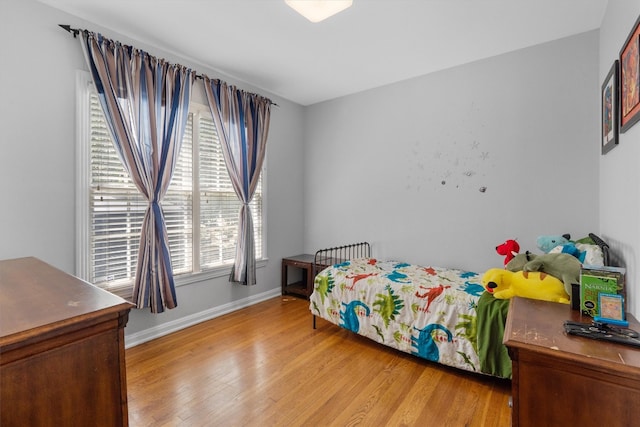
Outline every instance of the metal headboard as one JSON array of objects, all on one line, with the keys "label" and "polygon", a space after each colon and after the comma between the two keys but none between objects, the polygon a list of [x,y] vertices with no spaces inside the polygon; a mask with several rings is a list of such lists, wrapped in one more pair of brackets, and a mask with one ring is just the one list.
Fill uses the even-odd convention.
[{"label": "metal headboard", "polygon": [[371,256],[371,245],[367,242],[361,242],[363,243],[358,243],[323,249],[316,251],[314,259],[313,273],[314,277],[320,271],[329,266],[353,259],[358,258],[367,258]]}]

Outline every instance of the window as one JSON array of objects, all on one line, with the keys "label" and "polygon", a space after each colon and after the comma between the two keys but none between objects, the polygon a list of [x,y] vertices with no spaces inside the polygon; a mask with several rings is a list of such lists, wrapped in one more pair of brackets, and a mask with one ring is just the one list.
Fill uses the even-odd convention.
[{"label": "window", "polygon": [[[113,145],[98,98],[88,73],[79,73],[77,89],[78,93],[78,181],[77,185],[78,225],[77,257],[78,275],[88,281],[121,295],[130,296],[135,275],[141,227],[147,203],[130,180]],[[196,274],[224,270],[225,275],[234,259],[240,204],[227,173],[215,125],[211,117],[208,106],[192,103],[180,154],[169,189],[162,203],[170,247],[174,276],[178,282]],[[257,260],[263,258],[263,200],[262,177],[251,204],[254,224]]]}]

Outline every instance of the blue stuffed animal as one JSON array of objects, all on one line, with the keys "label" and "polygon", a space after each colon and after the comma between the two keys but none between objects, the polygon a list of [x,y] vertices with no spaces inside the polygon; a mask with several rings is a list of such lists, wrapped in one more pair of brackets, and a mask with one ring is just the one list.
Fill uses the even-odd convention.
[{"label": "blue stuffed animal", "polygon": [[[564,234],[560,236],[553,235],[543,236],[539,236],[537,239],[537,247],[545,253],[549,253],[553,250],[553,253],[565,253],[574,256],[583,264],[587,253],[585,251],[581,251],[574,242],[570,240],[570,234]],[[561,250],[555,250],[553,249],[561,246]]]},{"label": "blue stuffed animal", "polygon": [[563,245],[562,246],[560,251],[554,250],[550,253],[564,253],[569,254],[573,256],[578,259],[582,263],[584,263],[586,258],[587,252],[579,249],[574,242],[570,242]]},{"label": "blue stuffed animal", "polygon": [[570,238],[570,234],[565,234],[561,235],[555,235],[539,236],[537,239],[537,247],[545,253],[549,253],[552,249],[560,245],[571,243]]}]

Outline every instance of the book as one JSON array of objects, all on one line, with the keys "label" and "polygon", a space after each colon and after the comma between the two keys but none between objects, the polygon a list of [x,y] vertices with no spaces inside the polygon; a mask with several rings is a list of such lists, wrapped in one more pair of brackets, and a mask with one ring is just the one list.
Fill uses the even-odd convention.
[{"label": "book", "polygon": [[599,293],[599,316],[594,317],[594,321],[604,323],[625,327],[629,327],[629,323],[625,319],[624,303],[622,295],[616,294],[611,294]]},{"label": "book", "polygon": [[625,279],[626,269],[620,267],[598,266],[590,266],[586,265],[581,268],[580,279],[580,311],[584,314],[594,317],[599,316],[600,293],[621,295],[624,299],[626,297],[625,286]]}]

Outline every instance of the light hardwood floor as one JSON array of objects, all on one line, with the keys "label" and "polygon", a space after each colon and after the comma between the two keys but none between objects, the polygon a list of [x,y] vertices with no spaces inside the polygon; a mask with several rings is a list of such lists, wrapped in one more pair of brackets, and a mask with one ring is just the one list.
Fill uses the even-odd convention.
[{"label": "light hardwood floor", "polygon": [[314,331],[307,301],[291,297],[278,297],[126,350],[129,416],[131,426],[377,426],[509,426],[511,413],[508,405],[510,382],[447,368],[385,347],[320,319]]}]

